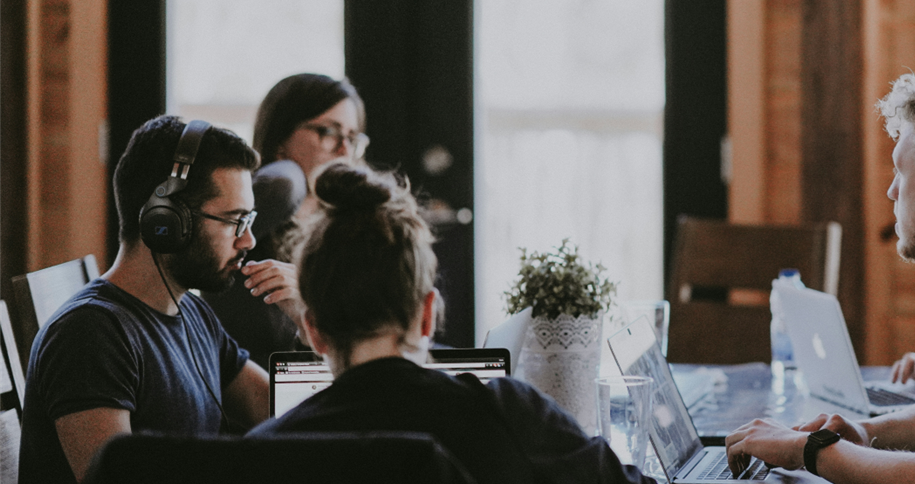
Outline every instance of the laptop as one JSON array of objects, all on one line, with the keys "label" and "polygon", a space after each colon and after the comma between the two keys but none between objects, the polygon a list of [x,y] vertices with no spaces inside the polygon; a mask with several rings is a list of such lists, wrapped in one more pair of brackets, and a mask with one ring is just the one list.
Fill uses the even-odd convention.
[{"label": "laptop", "polygon": [[805,376],[811,395],[842,407],[867,415],[875,416],[903,409],[915,402],[915,393],[903,394],[904,385],[887,382],[864,382],[839,303],[835,296],[808,288],[798,288],[789,283],[775,281],[773,287],[778,293],[788,334],[791,340],[796,364]]},{"label": "laptop", "polygon": [[532,308],[529,307],[514,315],[504,322],[488,331],[483,344],[483,348],[505,348],[509,350],[512,360],[516,362],[520,361],[520,353],[522,349],[528,323],[531,318]]},{"label": "laptop", "polygon": [[657,341],[654,330],[648,320],[637,320],[608,339],[611,351],[623,375],[651,376],[654,380],[652,395],[652,417],[649,432],[652,445],[669,482],[673,483],[694,484],[711,482],[820,483],[828,482],[805,471],[790,471],[778,468],[769,470],[760,459],[752,459],[747,469],[737,478],[733,477],[727,465],[725,446],[703,446],[690,416],[677,388],[666,360]]},{"label": "laptop", "polygon": [[[271,353],[269,364],[270,386],[270,413],[272,417],[278,417],[295,407],[301,402],[332,384],[334,376],[327,365],[318,354],[308,351],[292,351]],[[472,348],[470,349],[430,349],[430,360],[423,367],[435,369],[454,375],[461,373],[474,373],[484,384],[491,379],[510,375],[511,359],[509,351],[503,348],[486,349]]]}]

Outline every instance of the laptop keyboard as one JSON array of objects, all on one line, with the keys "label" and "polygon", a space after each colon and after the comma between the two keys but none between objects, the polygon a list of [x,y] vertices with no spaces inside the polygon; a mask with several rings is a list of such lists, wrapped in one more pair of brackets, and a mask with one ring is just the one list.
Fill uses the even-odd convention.
[{"label": "laptop keyboard", "polygon": [[768,475],[769,469],[764,465],[763,461],[755,458],[752,460],[748,471],[744,472],[740,478],[734,477],[728,467],[727,454],[723,451],[716,460],[706,468],[706,470],[699,475],[698,480],[731,480],[735,479],[746,480],[763,480]]},{"label": "laptop keyboard", "polygon": [[869,401],[874,405],[879,406],[886,406],[905,405],[915,403],[915,399],[910,397],[887,390],[879,388],[872,388],[870,387],[866,389]]}]

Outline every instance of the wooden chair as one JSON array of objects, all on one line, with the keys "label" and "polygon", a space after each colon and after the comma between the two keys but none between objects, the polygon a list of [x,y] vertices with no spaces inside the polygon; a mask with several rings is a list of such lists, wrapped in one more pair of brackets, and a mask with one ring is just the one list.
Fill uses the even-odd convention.
[{"label": "wooden chair", "polygon": [[226,484],[264,482],[270,483],[291,482],[380,482],[467,483],[476,482],[461,464],[429,434],[410,432],[309,432],[285,434],[273,437],[242,438],[238,437],[189,437],[136,434],[113,438],[95,457],[85,480],[86,484],[129,483],[189,483],[210,482]]},{"label": "wooden chair", "polygon": [[27,368],[32,343],[39,329],[44,326],[58,308],[86,284],[99,276],[99,270],[94,256],[90,254],[80,259],[73,260],[23,275],[13,277],[12,282],[16,301],[15,312],[16,317],[13,327],[22,367]]},{"label": "wooden chair", "polygon": [[21,361],[15,339],[11,321],[6,303],[5,301],[0,300],[0,337],[3,343],[3,350],[10,379],[11,388],[15,393],[18,404],[18,408],[21,412],[24,402],[25,382],[25,378]]},{"label": "wooden chair", "polygon": [[835,295],[837,291],[841,240],[841,226],[835,222],[797,226],[741,225],[719,220],[707,220],[681,217],[678,222],[672,269],[666,295],[670,305],[668,361],[680,363],[731,364],[758,361],[767,362],[771,360],[770,337],[771,314],[768,299],[772,281],[784,267],[798,269],[805,286]]}]

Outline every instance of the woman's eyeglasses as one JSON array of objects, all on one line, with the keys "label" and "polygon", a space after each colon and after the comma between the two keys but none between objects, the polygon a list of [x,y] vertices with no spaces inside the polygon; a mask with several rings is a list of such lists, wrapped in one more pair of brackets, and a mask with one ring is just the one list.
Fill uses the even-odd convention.
[{"label": "woman's eyeglasses", "polygon": [[246,215],[236,220],[219,217],[194,209],[193,214],[209,219],[232,225],[236,225],[235,236],[240,237],[244,234],[246,230],[252,226],[257,214],[257,211],[251,211]]},{"label": "woman's eyeglasses", "polygon": [[299,128],[309,129],[315,132],[319,136],[322,146],[326,151],[331,152],[337,151],[345,142],[354,160],[362,158],[370,141],[369,137],[363,133],[352,133],[345,135],[341,129],[332,125],[327,125],[307,123],[303,123]]}]

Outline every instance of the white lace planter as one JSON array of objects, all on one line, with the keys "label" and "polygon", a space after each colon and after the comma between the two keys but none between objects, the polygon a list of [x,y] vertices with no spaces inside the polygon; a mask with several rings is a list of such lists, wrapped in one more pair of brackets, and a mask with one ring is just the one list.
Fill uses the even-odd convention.
[{"label": "white lace planter", "polygon": [[588,435],[593,435],[596,427],[596,379],[599,375],[603,312],[597,318],[581,317],[575,318],[564,314],[553,320],[542,317],[533,318],[527,328],[515,373],[516,378],[526,381],[552,397],[556,402],[575,417]]}]

